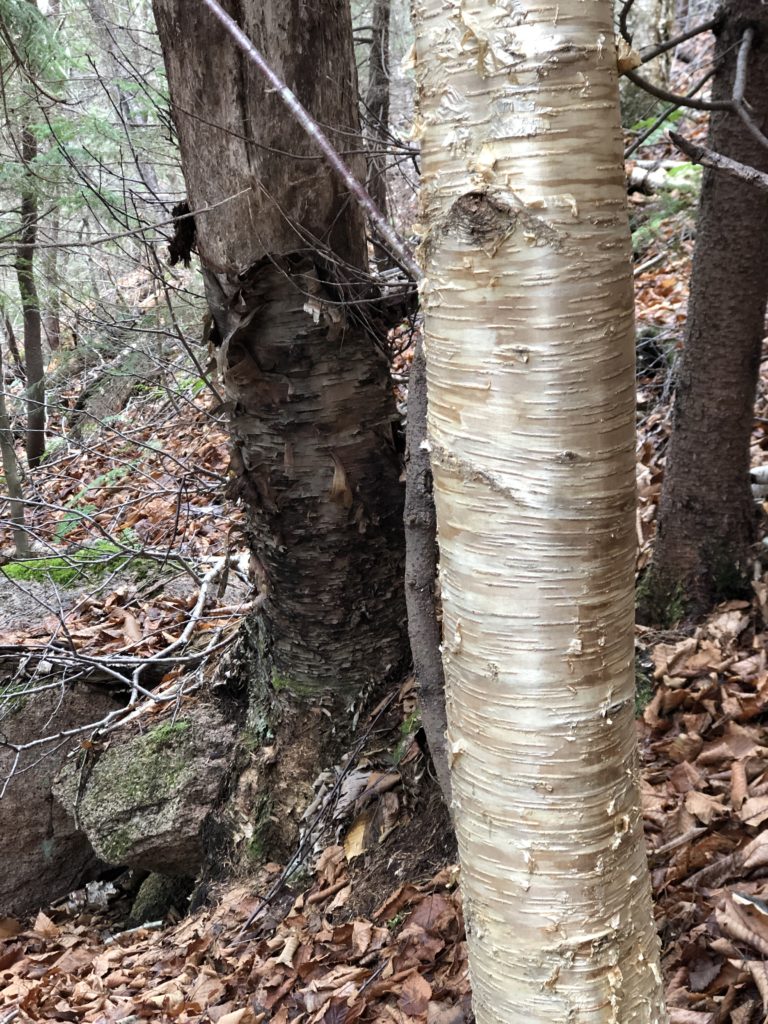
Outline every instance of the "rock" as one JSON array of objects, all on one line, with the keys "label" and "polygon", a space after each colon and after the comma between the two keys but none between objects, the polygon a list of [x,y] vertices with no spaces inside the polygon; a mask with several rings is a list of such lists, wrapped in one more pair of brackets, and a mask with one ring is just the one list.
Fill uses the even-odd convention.
[{"label": "rock", "polygon": [[[141,868],[166,875],[194,876],[203,864],[203,830],[209,815],[220,801],[235,754],[236,723],[225,716],[217,703],[194,705],[172,723],[170,719],[139,735],[115,735],[90,772],[78,805],[79,820],[99,856],[110,864]],[[69,809],[73,807],[78,785],[77,775],[69,766],[58,779],[54,789],[57,798]]]},{"label": "rock", "polygon": [[[63,743],[59,741],[23,752],[0,806],[0,916],[24,917],[66,894],[97,874],[101,866],[86,836],[76,828],[72,819],[52,798],[52,780],[61,769],[77,740]],[[20,685],[18,697],[12,694],[13,681],[0,683],[0,736],[10,742],[21,744],[96,721],[118,706],[108,694],[80,685],[25,695]],[[14,751],[0,747],[0,787],[13,767]]]},{"label": "rock", "polygon": [[172,909],[182,916],[186,910],[189,896],[193,887],[193,880],[187,877],[167,876],[152,872],[141,884],[132,906],[128,922],[128,926],[139,926],[145,923],[164,920]]}]

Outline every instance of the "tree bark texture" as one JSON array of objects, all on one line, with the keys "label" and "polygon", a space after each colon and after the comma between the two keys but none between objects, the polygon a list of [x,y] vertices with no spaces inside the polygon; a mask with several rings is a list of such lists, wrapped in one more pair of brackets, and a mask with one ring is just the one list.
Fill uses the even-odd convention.
[{"label": "tree bark texture", "polygon": [[475,1011],[479,1024],[609,1024],[665,1021],[637,783],[633,674],[634,480],[634,354],[633,297],[611,1],[518,2],[418,0],[416,72],[420,95],[425,330],[429,402],[428,425],[440,548],[440,577],[454,818],[459,842]]},{"label": "tree bark texture", "polygon": [[[197,242],[216,331],[220,366],[231,407],[235,481],[232,489],[248,510],[255,573],[267,597],[259,616],[262,663],[270,662],[274,686],[308,694],[324,688],[348,693],[382,677],[404,657],[403,531],[401,470],[391,435],[395,411],[386,362],[375,347],[366,294],[366,246],[362,216],[300,128],[204,6],[184,0],[155,0],[154,7],[164,53],[191,209],[205,207],[247,189],[245,194],[196,218]],[[361,151],[350,15],[346,0],[319,0],[311,5],[281,0],[232,0],[224,5],[342,151],[363,180],[366,166]]]},{"label": "tree bark texture", "polygon": [[29,538],[25,527],[25,511],[22,478],[16,455],[14,440],[5,398],[5,380],[2,349],[0,344],[0,459],[8,497],[9,513],[16,558],[28,558],[30,554]]},{"label": "tree bark texture", "polygon": [[[642,590],[647,617],[664,620],[671,607],[697,615],[745,578],[749,547],[755,536],[756,512],[749,481],[751,430],[768,295],[768,196],[720,171],[704,168],[684,348],[679,365],[673,424],[660,505],[657,537],[650,577]],[[716,43],[716,74],[713,84],[713,99],[728,99],[732,93],[738,47],[744,27],[750,23],[759,25],[762,39],[750,56],[746,97],[757,125],[768,134],[768,8],[758,0],[733,0],[725,7],[725,18]],[[714,111],[711,116],[707,147],[736,160],[768,172],[768,153],[733,112]]]},{"label": "tree bark texture", "polygon": [[389,72],[390,0],[374,0],[372,15],[372,38],[369,54],[368,84],[365,101],[368,141],[368,163],[367,190],[380,210],[386,215],[387,209],[387,184],[386,179],[390,97]]},{"label": "tree bark texture", "polygon": [[451,788],[446,733],[447,727],[444,674],[440,650],[441,632],[438,616],[437,583],[438,555],[432,473],[426,440],[427,422],[427,394],[426,367],[422,341],[418,340],[409,376],[407,418],[405,529],[406,555],[405,579],[409,637],[418,687],[422,722],[441,791],[449,808],[451,801]]},{"label": "tree bark texture", "polygon": [[37,154],[37,141],[31,129],[25,125],[21,131],[21,159],[27,171],[21,194],[21,221],[16,253],[15,267],[23,314],[24,354],[27,378],[27,425],[26,444],[27,460],[31,469],[40,464],[45,451],[45,370],[42,345],[42,329],[39,299],[35,278],[34,257],[37,235],[38,205],[32,177],[29,169]]}]

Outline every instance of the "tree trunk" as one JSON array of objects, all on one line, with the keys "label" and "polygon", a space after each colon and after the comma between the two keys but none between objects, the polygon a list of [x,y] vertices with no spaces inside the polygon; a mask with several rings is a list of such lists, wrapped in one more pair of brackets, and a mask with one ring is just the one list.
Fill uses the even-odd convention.
[{"label": "tree trunk", "polygon": [[440,624],[438,618],[437,586],[438,554],[432,475],[426,441],[427,409],[426,368],[422,342],[418,340],[416,345],[408,386],[407,423],[405,529],[406,556],[405,579],[409,637],[418,687],[421,718],[440,787],[447,806],[451,805],[451,789],[446,734],[447,726],[444,675],[440,651]]},{"label": "tree trunk", "polygon": [[25,512],[21,474],[16,455],[13,434],[7,409],[5,390],[5,378],[1,345],[0,347],[0,454],[9,504],[9,515],[16,557],[21,558],[29,557],[30,551],[29,537],[25,528]]},{"label": "tree trunk", "polygon": [[367,190],[380,210],[386,215],[387,209],[387,184],[386,180],[389,115],[389,38],[390,0],[374,0],[372,15],[372,38],[369,54],[369,75],[365,100],[368,141],[368,163]]},{"label": "tree trunk", "polygon": [[15,265],[24,321],[24,352],[27,380],[27,429],[26,444],[27,460],[31,469],[40,465],[45,449],[45,388],[40,307],[34,272],[34,256],[37,237],[38,204],[33,182],[29,168],[37,155],[37,139],[26,124],[21,130],[21,156],[26,172],[21,195],[21,223]]},{"label": "tree trunk", "polygon": [[[261,673],[267,672],[273,688],[311,696],[325,690],[351,696],[367,684],[380,681],[408,654],[404,634],[402,487],[392,433],[395,411],[386,362],[374,343],[368,300],[364,225],[359,211],[318,155],[317,150],[205,6],[182,0],[154,0],[191,209],[234,199],[196,218],[197,242],[215,326],[222,375],[230,402],[235,476],[232,493],[244,501],[248,514],[254,569],[266,600],[253,624]],[[319,0],[311,5],[272,0],[247,0],[225,5],[302,102],[343,150],[356,149],[349,136],[360,133],[350,17],[347,0]],[[364,178],[364,159],[357,155],[356,172]]]},{"label": "tree trunk", "polygon": [[[719,596],[730,596],[745,583],[749,547],[755,536],[756,512],[750,489],[750,438],[768,295],[768,196],[718,171],[704,168],[684,348],[679,367],[672,436],[668,452],[653,564],[641,591],[641,607],[647,619],[666,622],[685,613],[699,615]],[[715,100],[731,97],[739,42],[746,23],[759,24],[764,40],[768,27],[768,8],[759,0],[730,0],[716,45],[716,75],[712,86]],[[768,172],[768,153],[734,113],[712,112],[707,146],[738,161]],[[754,121],[768,134],[768,50],[762,41],[749,60],[747,95]]]},{"label": "tree trunk", "polygon": [[454,817],[459,843],[475,1011],[478,1023],[657,1022],[665,1020],[637,786],[633,658],[634,482],[634,347],[632,282],[611,0],[505,3],[480,0],[459,4],[420,0],[417,36],[423,171],[422,208],[430,443],[440,546],[440,576]]}]

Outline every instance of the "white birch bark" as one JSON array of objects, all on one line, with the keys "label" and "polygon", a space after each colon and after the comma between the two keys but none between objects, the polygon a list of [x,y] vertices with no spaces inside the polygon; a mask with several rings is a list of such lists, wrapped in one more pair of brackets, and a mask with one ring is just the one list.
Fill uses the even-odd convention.
[{"label": "white birch bark", "polygon": [[428,363],[429,429],[438,519],[454,811],[459,841],[477,1023],[660,1022],[665,1020],[637,786],[633,667],[634,363],[632,290],[611,0],[417,0],[416,71],[420,94],[419,132],[422,142],[426,339]]}]

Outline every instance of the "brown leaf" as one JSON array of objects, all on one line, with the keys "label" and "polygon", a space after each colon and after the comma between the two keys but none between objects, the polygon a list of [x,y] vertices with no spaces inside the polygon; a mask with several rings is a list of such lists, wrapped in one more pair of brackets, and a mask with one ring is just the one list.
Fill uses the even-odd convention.
[{"label": "brown leaf", "polygon": [[35,934],[45,939],[57,939],[60,933],[59,929],[41,910],[38,914],[36,918],[32,929]]},{"label": "brown leaf", "polygon": [[0,940],[14,937],[19,934],[22,929],[20,922],[13,918],[9,917],[2,917],[0,920]]},{"label": "brown leaf", "polygon": [[768,796],[760,796],[747,799],[740,808],[739,815],[740,819],[746,823],[753,826],[758,826],[768,819]]},{"label": "brown leaf", "polygon": [[419,1016],[426,1013],[427,1007],[432,995],[432,986],[419,974],[415,972],[404,979],[398,1004],[403,1011],[410,1016]]},{"label": "brown leaf", "polygon": [[685,796],[685,809],[708,826],[716,817],[721,817],[728,811],[719,799],[700,792],[691,791]]}]

